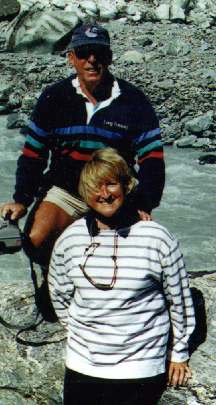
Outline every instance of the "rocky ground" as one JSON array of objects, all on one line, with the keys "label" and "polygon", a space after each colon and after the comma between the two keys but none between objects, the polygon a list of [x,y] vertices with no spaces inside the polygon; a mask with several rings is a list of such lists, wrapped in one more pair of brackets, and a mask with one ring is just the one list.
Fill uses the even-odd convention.
[{"label": "rocky ground", "polygon": [[[0,325],[0,405],[62,405],[62,390],[64,370],[64,356],[65,334],[58,323],[43,322],[34,330],[21,333],[16,341],[16,334],[19,329],[26,327],[30,324],[35,322],[36,311],[34,303],[32,284],[23,282],[22,286],[17,284],[1,285],[1,302],[0,315],[4,314],[4,319],[11,324],[16,325],[18,329],[11,329]],[[168,388],[160,402],[160,405],[216,405],[216,364],[215,333],[216,317],[214,307],[216,296],[215,284],[216,280],[216,274],[191,279],[191,284],[197,315],[197,328],[191,343],[192,354],[190,364],[193,370],[193,377],[187,388],[174,389]]]},{"label": "rocky ground", "polygon": [[[147,22],[126,24],[118,21],[106,24],[111,32],[114,55],[112,71],[118,76],[129,80],[144,90],[151,99],[160,118],[164,141],[167,145],[175,143],[180,147],[193,147],[210,152],[214,155],[216,148],[216,117],[215,113],[216,97],[216,72],[215,68],[216,50],[215,46],[216,36],[216,26],[204,29],[195,26],[176,23]],[[42,89],[47,85],[69,74],[70,70],[65,58],[58,55],[30,53],[12,53],[2,52],[0,60],[1,75],[0,88],[0,113],[10,113],[8,127],[12,128],[24,125],[35,102]]]},{"label": "rocky ground", "polygon": [[[152,101],[160,119],[165,144],[177,146],[183,148],[190,147],[200,149],[201,163],[216,162],[216,70],[215,66],[216,54],[216,30],[214,8],[215,2],[208,0],[185,1],[181,0],[153,1],[86,1],[73,3],[60,0],[42,0],[36,3],[32,0],[18,2],[14,0],[6,1],[0,0],[0,114],[7,114],[7,128],[24,128],[32,108],[42,89],[47,85],[69,74],[70,69],[65,58],[61,56],[61,42],[55,32],[46,36],[46,42],[34,41],[24,44],[23,39],[32,33],[36,36],[32,23],[38,26],[37,13],[41,13],[40,27],[46,27],[62,13],[66,13],[62,30],[71,22],[72,7],[74,11],[73,20],[100,17],[104,25],[110,30],[114,55],[112,70],[115,75],[129,80],[144,90]],[[42,322],[35,331],[22,332],[21,336],[27,343],[15,341],[16,330],[0,325],[0,405],[61,405],[63,371],[64,333],[57,323]],[[191,280],[197,311],[197,330],[191,343],[193,351],[191,362],[194,371],[192,380],[189,387],[176,390],[170,388],[164,395],[160,405],[216,405],[216,321],[214,307],[216,296],[215,288],[216,270],[212,274],[204,275],[194,272]],[[36,314],[32,285],[27,283],[1,284],[0,314],[8,322],[22,327],[34,322]],[[6,11],[6,5],[11,6]]]}]

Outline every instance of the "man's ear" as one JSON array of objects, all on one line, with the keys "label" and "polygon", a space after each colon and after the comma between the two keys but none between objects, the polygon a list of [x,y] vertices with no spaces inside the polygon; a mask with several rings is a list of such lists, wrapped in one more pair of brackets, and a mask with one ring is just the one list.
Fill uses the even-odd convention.
[{"label": "man's ear", "polygon": [[108,66],[112,64],[112,62],[113,54],[111,49],[109,49],[109,52],[107,64]]},{"label": "man's ear", "polygon": [[68,60],[71,65],[74,66],[74,56],[75,56],[73,51],[69,51],[71,52],[68,52]]}]

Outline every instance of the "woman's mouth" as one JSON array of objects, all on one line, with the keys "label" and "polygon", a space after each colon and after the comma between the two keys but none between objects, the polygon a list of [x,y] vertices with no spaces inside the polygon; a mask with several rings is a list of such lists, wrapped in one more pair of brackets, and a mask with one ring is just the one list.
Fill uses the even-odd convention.
[{"label": "woman's mouth", "polygon": [[109,196],[108,198],[104,199],[105,198],[101,199],[101,197],[98,201],[99,203],[106,204],[112,204],[115,199],[113,196]]}]

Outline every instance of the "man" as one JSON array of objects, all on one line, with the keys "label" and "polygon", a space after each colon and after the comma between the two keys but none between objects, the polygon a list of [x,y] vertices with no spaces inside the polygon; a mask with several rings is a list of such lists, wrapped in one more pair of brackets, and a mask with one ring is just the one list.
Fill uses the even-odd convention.
[{"label": "man", "polygon": [[112,52],[110,48],[110,38],[107,30],[96,24],[81,24],[74,29],[68,50],[68,57],[70,64],[77,70],[75,74],[48,87],[39,98],[30,120],[28,133],[22,154],[18,160],[14,198],[14,202],[4,204],[0,211],[2,216],[8,216],[13,220],[17,220],[26,214],[28,208],[39,194],[41,199],[36,208],[30,224],[27,229],[28,237],[28,248],[41,248],[50,237],[54,240],[71,223],[86,212],[87,207],[81,200],[78,193],[78,185],[80,172],[84,164],[95,150],[108,147],[113,147],[125,158],[130,167],[134,166],[136,156],[139,167],[137,189],[128,199],[126,206],[127,215],[130,216],[130,204],[143,211],[143,217],[148,219],[152,209],[159,205],[164,185],[164,169],[163,152],[158,121],[151,105],[142,92],[124,80],[115,79],[108,69],[112,61]]}]

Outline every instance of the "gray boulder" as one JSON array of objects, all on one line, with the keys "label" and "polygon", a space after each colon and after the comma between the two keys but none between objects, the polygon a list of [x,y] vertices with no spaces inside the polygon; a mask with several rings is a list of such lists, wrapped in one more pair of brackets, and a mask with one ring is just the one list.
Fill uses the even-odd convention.
[{"label": "gray boulder", "polygon": [[216,154],[206,154],[199,157],[199,163],[200,165],[209,164],[216,164]]},{"label": "gray boulder", "polygon": [[121,61],[130,64],[143,64],[144,62],[144,57],[143,53],[140,52],[135,50],[128,50],[120,57]]},{"label": "gray boulder", "polygon": [[188,148],[192,147],[194,143],[196,140],[196,136],[194,135],[190,135],[188,136],[184,136],[184,137],[180,139],[175,142],[176,146],[180,148]]},{"label": "gray boulder", "polygon": [[16,17],[19,13],[20,9],[20,3],[16,0],[0,0],[0,21],[4,20],[8,20],[9,21]]},{"label": "gray boulder", "polygon": [[198,134],[203,132],[207,130],[212,126],[213,122],[213,111],[208,111],[208,112],[199,116],[194,118],[195,119],[190,120],[185,123],[185,129],[190,132],[194,134]]},{"label": "gray boulder", "polygon": [[155,18],[160,21],[161,20],[169,20],[170,14],[170,8],[169,4],[165,4],[163,3],[161,4],[156,8],[155,13]]},{"label": "gray boulder", "polygon": [[78,17],[70,12],[54,9],[56,10],[41,10],[34,6],[27,11],[23,10],[16,18],[11,26],[10,26],[6,35],[7,39],[7,50],[18,52],[29,51],[43,53],[52,52],[55,43],[68,33],[79,21]]},{"label": "gray boulder", "polygon": [[96,16],[98,12],[98,8],[96,4],[96,3],[91,0],[87,0],[83,1],[80,5],[82,10],[83,9],[89,16],[91,16],[95,17]]}]

